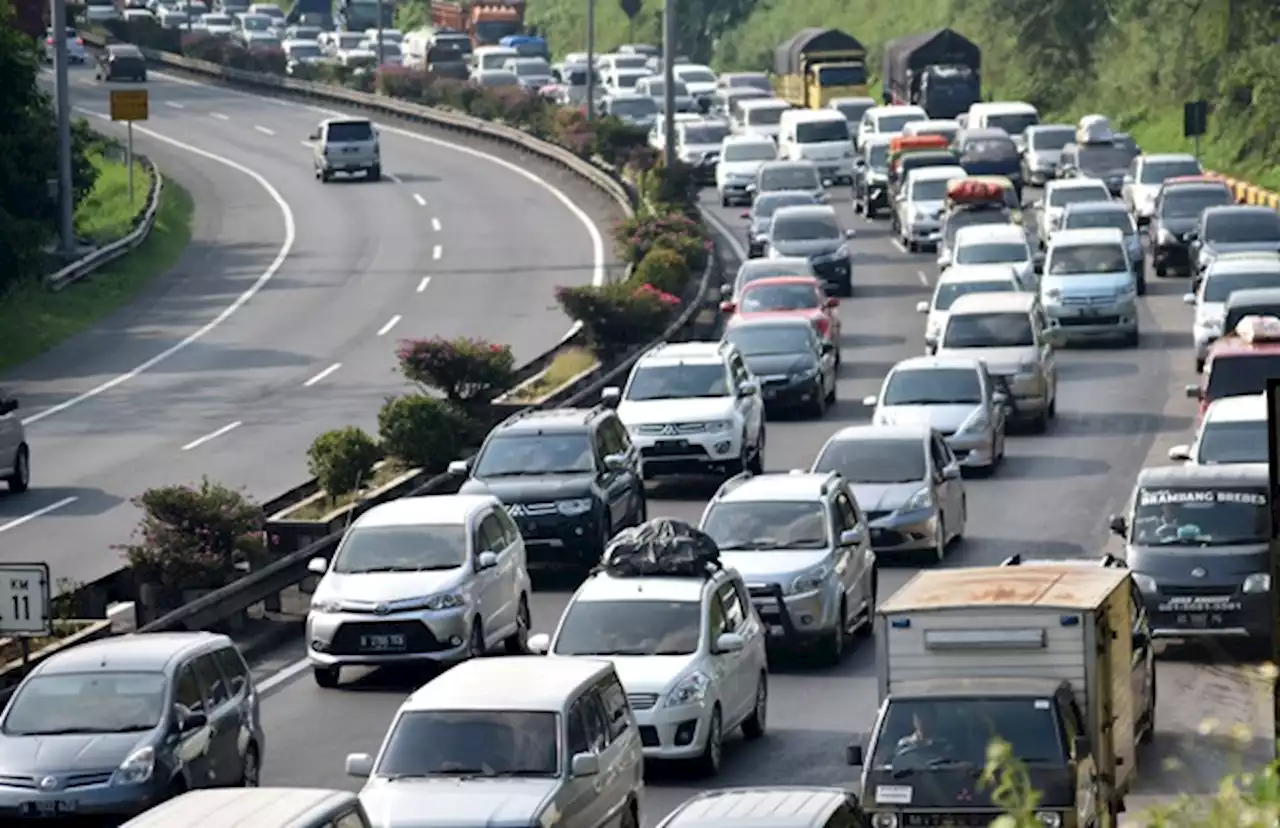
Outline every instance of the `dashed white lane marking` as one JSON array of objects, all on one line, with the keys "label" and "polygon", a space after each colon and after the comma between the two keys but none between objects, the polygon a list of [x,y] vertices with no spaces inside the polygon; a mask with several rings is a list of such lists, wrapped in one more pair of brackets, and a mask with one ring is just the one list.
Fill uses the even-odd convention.
[{"label": "dashed white lane marking", "polygon": [[388,333],[401,321],[402,317],[401,315],[395,315],[377,331],[377,336],[381,337]]},{"label": "dashed white lane marking", "polygon": [[435,245],[433,249],[433,260],[440,260],[442,257],[442,245]]},{"label": "dashed white lane marking", "polygon": [[263,694],[270,692],[276,687],[285,683],[300,673],[310,668],[311,664],[308,660],[304,659],[290,665],[276,673],[257,683],[257,690]]},{"label": "dashed white lane marking", "polygon": [[223,121],[230,121],[229,116],[222,113],[214,112],[209,113],[212,118]]},{"label": "dashed white lane marking", "polygon": [[165,101],[164,104],[171,108],[180,110],[185,108],[185,105],[177,102],[169,101]]},{"label": "dashed white lane marking", "polygon": [[255,125],[254,128],[257,131],[265,135],[272,136],[276,135],[275,131],[263,126],[259,125]]},{"label": "dashed white lane marking", "polygon": [[322,381],[335,372],[341,367],[341,363],[334,363],[323,370],[305,382],[303,387],[311,387]]},{"label": "dashed white lane marking", "polygon": [[441,231],[441,224],[438,218],[432,217],[432,224],[433,230],[437,232]]},{"label": "dashed white lane marking", "polygon": [[425,207],[427,203],[425,199],[419,194],[416,193],[412,196],[419,206]]},{"label": "dashed white lane marking", "polygon": [[926,287],[929,287],[930,283],[928,278],[922,269],[917,271],[917,276],[921,284]]},{"label": "dashed white lane marking", "polygon": [[242,421],[235,421],[224,426],[194,440],[182,446],[182,451],[189,451],[207,443],[232,431],[242,425]]},{"label": "dashed white lane marking", "polygon": [[16,528],[30,521],[57,510],[77,501],[80,498],[73,496],[69,496],[2,525],[0,525],[0,533]]},{"label": "dashed white lane marking", "polygon": [[908,253],[907,249],[903,246],[899,239],[895,238],[891,238],[890,241],[894,248],[900,252],[904,253],[904,254]]},{"label": "dashed white lane marking", "polygon": [[305,147],[310,148],[314,148],[315,144],[311,141],[303,140],[299,142]]},{"label": "dashed white lane marking", "polygon": [[421,293],[425,292],[426,289],[431,281],[431,277],[423,277],[417,287],[416,292]]}]

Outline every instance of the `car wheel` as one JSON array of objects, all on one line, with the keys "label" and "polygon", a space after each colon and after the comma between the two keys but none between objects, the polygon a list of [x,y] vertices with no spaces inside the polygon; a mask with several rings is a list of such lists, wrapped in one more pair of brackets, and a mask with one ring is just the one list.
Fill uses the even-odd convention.
[{"label": "car wheel", "polygon": [[827,396],[825,389],[819,388],[819,392],[816,395],[810,406],[810,413],[813,418],[820,419],[824,417],[826,413],[827,401]]},{"label": "car wheel", "polygon": [[943,518],[940,513],[936,524],[935,535],[933,541],[933,556],[936,561],[940,563],[945,560],[947,548],[946,535],[946,531]]},{"label": "car wheel", "polygon": [[374,182],[380,181],[382,174],[380,165],[373,165],[367,172],[367,180]]},{"label": "car wheel", "polygon": [[474,619],[469,638],[467,652],[467,659],[482,658],[487,654],[487,650],[482,619],[478,616]]},{"label": "car wheel", "polygon": [[334,666],[323,667],[317,666],[313,668],[313,675],[315,682],[319,687],[327,689],[333,689],[339,687],[340,677],[340,667]]},{"label": "car wheel", "polygon": [[877,605],[878,583],[878,576],[873,567],[870,579],[870,593],[868,597],[868,603],[865,622],[858,627],[855,635],[859,638],[872,638],[874,630],[874,619]]},{"label": "car wheel", "polygon": [[865,207],[863,212],[865,216],[868,220],[872,220],[876,217],[877,213],[876,209],[872,205],[868,203]]},{"label": "car wheel", "polygon": [[[830,387],[826,389],[826,399],[828,406],[833,405],[837,402],[838,381],[835,375],[833,374]],[[837,368],[839,364],[837,360]]]},{"label": "car wheel", "polygon": [[706,741],[702,755],[694,762],[700,776],[711,777],[717,775],[721,769],[723,744],[722,717],[720,708],[718,704],[713,710],[709,723]]},{"label": "car wheel", "polygon": [[260,780],[260,767],[256,747],[251,745],[246,751],[243,760],[240,787],[251,788],[255,788],[259,786]]},{"label": "car wheel", "polygon": [[1151,744],[1154,740],[1156,728],[1157,694],[1156,683],[1153,676],[1149,693],[1149,703],[1146,726],[1140,738],[1140,744]]},{"label": "car wheel", "polygon": [[829,633],[820,639],[818,657],[820,662],[823,666],[832,667],[837,665],[843,660],[844,648],[848,625],[847,604],[842,597],[839,608],[839,613],[835,628]]},{"label": "car wheel", "polygon": [[13,471],[6,481],[10,493],[22,493],[28,490],[30,483],[30,454],[28,446],[24,444],[19,446],[13,461]]},{"label": "car wheel", "polygon": [[731,199],[726,196],[722,195],[721,198],[721,205],[726,208],[732,205]]},{"label": "car wheel", "polygon": [[504,644],[505,651],[512,655],[528,654],[528,638],[531,625],[531,618],[527,596],[521,595],[517,612],[516,629],[512,634],[505,639]]},{"label": "car wheel", "polygon": [[1201,358],[1195,358],[1195,373],[1199,374],[1203,372],[1205,360]]},{"label": "car wheel", "polygon": [[754,706],[752,713],[742,724],[742,731],[745,738],[749,740],[759,739],[765,734],[767,723],[768,692],[767,675],[762,672],[758,680]]},{"label": "car wheel", "polygon": [[1154,266],[1155,274],[1158,278],[1165,278],[1168,274],[1167,268],[1163,265],[1158,263]]},{"label": "car wheel", "polygon": [[764,474],[764,459],[766,436],[763,427],[762,428],[759,437],[758,445],[748,461],[748,470],[754,475]]}]

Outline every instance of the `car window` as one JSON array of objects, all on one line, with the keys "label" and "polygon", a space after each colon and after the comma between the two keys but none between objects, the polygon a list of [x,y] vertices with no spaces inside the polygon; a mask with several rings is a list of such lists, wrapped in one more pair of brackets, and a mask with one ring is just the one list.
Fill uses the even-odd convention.
[{"label": "car window", "polygon": [[598,696],[592,691],[588,691],[576,704],[583,721],[588,750],[598,752],[604,749],[611,741],[604,715]]},{"label": "car window", "polygon": [[481,544],[476,548],[480,551],[488,551],[499,553],[505,549],[507,544],[506,534],[501,523],[495,514],[490,513],[483,520],[480,527]]},{"label": "car window", "polygon": [[181,714],[204,713],[204,698],[192,666],[188,664],[183,666],[179,672],[175,692],[175,702],[179,706]]},{"label": "car window", "polygon": [[710,639],[713,643],[718,637],[727,631],[727,622],[724,608],[718,594],[713,593],[710,599],[709,606],[709,625]]},{"label": "car window", "polygon": [[616,675],[611,675],[597,687],[611,739],[616,739],[626,732],[630,718],[630,710],[625,691]]},{"label": "car window", "polygon": [[632,448],[632,444],[625,427],[617,417],[609,417],[605,422],[604,427],[611,435],[617,448],[615,450],[619,453],[625,453]]},{"label": "car window", "polygon": [[351,811],[335,819],[332,824],[334,828],[369,828],[369,822],[357,811]]},{"label": "car window", "polygon": [[226,683],[216,661],[216,657],[212,652],[199,657],[194,664],[196,675],[206,698],[211,708],[216,708],[228,700],[230,696]]},{"label": "car window", "polygon": [[581,699],[572,706],[567,718],[567,733],[566,742],[569,755],[572,756],[589,751],[589,744],[586,732],[586,725],[583,713]]},{"label": "car window", "polygon": [[745,622],[745,612],[737,592],[734,588],[732,583],[727,583],[718,588],[717,595],[719,602],[724,607],[725,619],[725,632],[738,632]]},{"label": "car window", "polygon": [[946,454],[946,450],[944,444],[935,436],[930,441],[930,452],[934,474],[935,474],[949,464],[949,459]]},{"label": "car window", "polygon": [[503,510],[493,512],[495,516],[502,528],[504,537],[503,544],[504,549],[515,543],[521,539],[521,535],[519,530],[513,519]]},{"label": "car window", "polygon": [[845,530],[854,529],[860,522],[860,517],[857,512],[857,508],[851,501],[847,494],[842,493],[837,496],[835,501],[836,509]]},{"label": "car window", "polygon": [[223,674],[229,683],[229,688],[232,695],[237,695],[246,689],[249,678],[248,670],[242,657],[234,647],[224,647],[216,652],[216,658]]}]

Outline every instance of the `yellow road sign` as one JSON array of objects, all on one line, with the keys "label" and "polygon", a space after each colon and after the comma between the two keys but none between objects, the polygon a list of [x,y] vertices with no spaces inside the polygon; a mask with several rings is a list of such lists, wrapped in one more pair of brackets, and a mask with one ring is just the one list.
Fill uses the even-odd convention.
[{"label": "yellow road sign", "polygon": [[147,89],[131,89],[127,90],[110,90],[110,113],[112,121],[144,121],[148,119],[149,110]]}]

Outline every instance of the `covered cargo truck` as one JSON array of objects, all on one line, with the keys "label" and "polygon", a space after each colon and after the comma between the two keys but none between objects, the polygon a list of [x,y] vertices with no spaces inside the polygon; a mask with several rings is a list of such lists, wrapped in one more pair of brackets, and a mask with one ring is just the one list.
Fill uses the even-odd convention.
[{"label": "covered cargo truck", "polygon": [[891,40],[884,46],[884,97],[887,103],[918,105],[925,109],[931,118],[950,119],[968,111],[970,105],[981,101],[981,50],[977,45],[952,29],[942,28]]},{"label": "covered cargo truck", "polygon": [[334,17],[333,0],[295,0],[286,16],[287,23],[291,25],[315,25],[327,30],[334,27]]},{"label": "covered cargo truck", "polygon": [[824,107],[834,98],[865,96],[867,92],[866,50],[857,39],[845,32],[836,29],[808,28],[776,47],[773,85],[778,96],[796,106],[818,109]]},{"label": "covered cargo truck", "polygon": [[435,26],[459,30],[470,36],[474,47],[499,44],[504,37],[519,35],[524,32],[524,21],[525,5],[523,0],[512,0],[508,2],[479,2],[473,3],[468,0],[437,0],[431,4],[432,21]]}]

